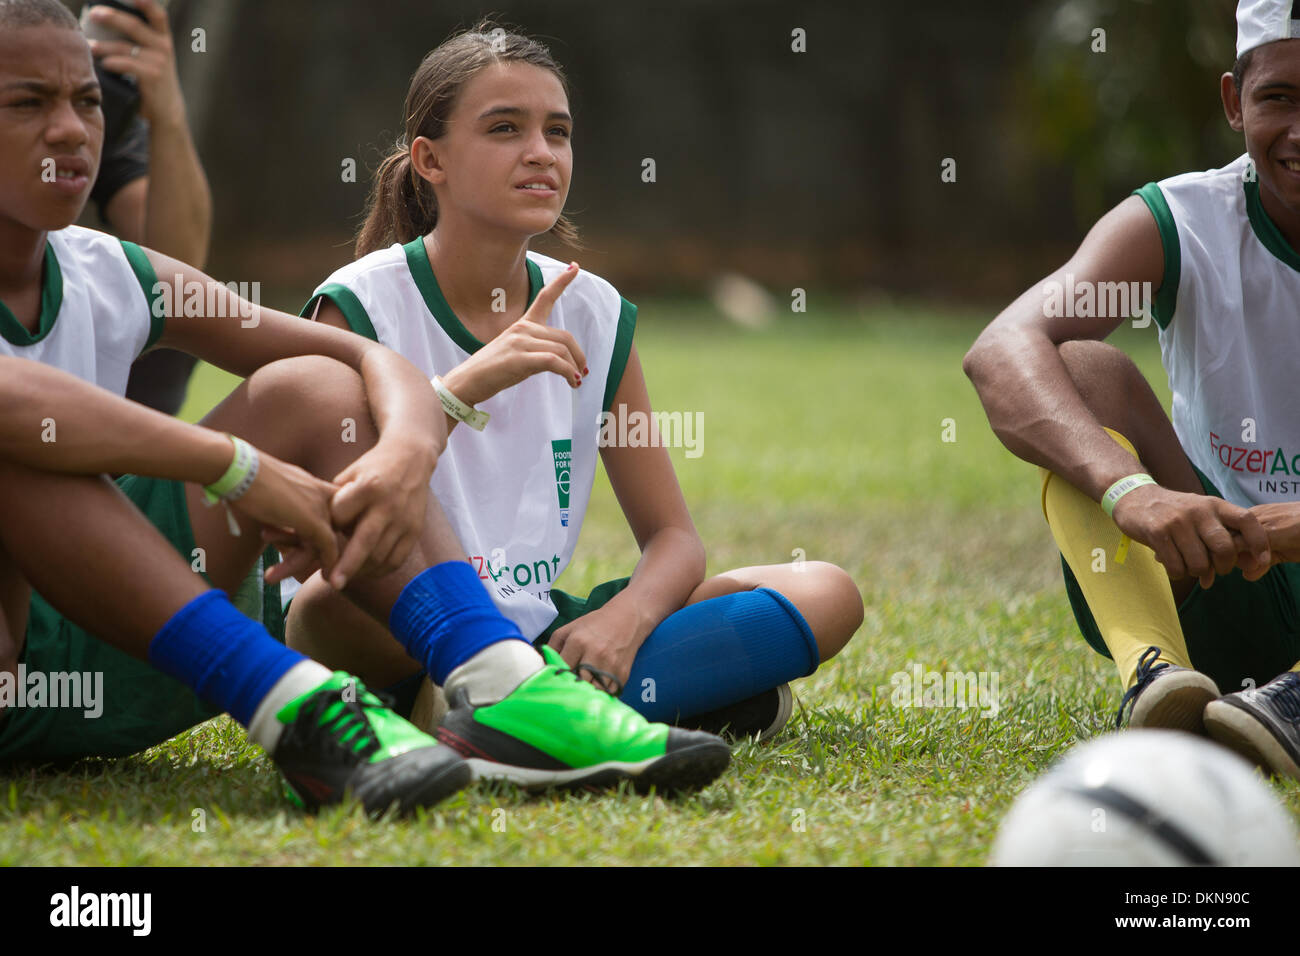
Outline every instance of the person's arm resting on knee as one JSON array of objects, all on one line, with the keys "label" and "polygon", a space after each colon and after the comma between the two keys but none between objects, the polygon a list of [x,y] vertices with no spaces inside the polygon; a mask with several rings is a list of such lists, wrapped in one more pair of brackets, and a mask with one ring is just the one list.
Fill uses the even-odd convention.
[{"label": "person's arm resting on knee", "polygon": [[[1138,460],[1112,439],[1083,399],[1061,356],[1060,346],[1068,341],[1102,340],[1129,317],[1121,315],[1079,317],[1048,292],[1123,282],[1158,290],[1164,278],[1164,248],[1155,219],[1141,198],[1134,196],[1124,200],[1094,226],[1070,261],[1019,297],[983,331],[964,359],[963,368],[974,384],[995,433],[1008,449],[1024,460],[1048,469],[1098,501],[1117,480],[1146,470]],[[1152,548],[1175,579],[1190,573],[1206,583],[1237,564],[1239,552],[1251,552],[1244,562],[1253,577],[1264,573],[1268,559],[1267,535],[1249,511],[1215,497],[1176,491],[1152,483],[1129,492],[1115,504],[1112,518],[1123,533]]]}]

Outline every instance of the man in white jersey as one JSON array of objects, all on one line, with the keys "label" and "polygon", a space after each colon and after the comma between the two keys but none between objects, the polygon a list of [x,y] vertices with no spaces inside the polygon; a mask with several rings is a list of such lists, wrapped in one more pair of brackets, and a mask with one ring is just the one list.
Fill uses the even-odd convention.
[{"label": "man in white jersey", "polygon": [[[1300,5],[1291,0],[1240,0],[1236,67],[1221,77],[1221,99],[1230,127],[1244,134],[1247,154],[1221,169],[1179,176],[1143,187],[1100,220],[1067,264],[1016,300],[983,332],[963,362],[998,436],[1017,456],[1043,467],[1042,507],[1063,556],[1066,585],[1083,635],[1096,650],[1115,659],[1126,691],[1116,723],[1131,704],[1130,726],[1168,727],[1209,734],[1271,770],[1300,778],[1300,612],[1300,538],[1300,422],[1289,399],[1300,377]],[[1172,423],[1136,367],[1121,351],[1099,342],[1133,314],[1117,291],[1157,289],[1151,307],[1173,396]]]}]

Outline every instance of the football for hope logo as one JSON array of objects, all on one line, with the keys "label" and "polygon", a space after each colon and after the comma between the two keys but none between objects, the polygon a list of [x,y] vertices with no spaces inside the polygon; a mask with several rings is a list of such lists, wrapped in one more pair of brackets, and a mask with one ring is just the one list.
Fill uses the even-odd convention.
[{"label": "football for hope logo", "polygon": [[561,526],[567,527],[569,523],[570,507],[570,485],[572,446],[572,439],[558,439],[552,441],[552,449]]}]

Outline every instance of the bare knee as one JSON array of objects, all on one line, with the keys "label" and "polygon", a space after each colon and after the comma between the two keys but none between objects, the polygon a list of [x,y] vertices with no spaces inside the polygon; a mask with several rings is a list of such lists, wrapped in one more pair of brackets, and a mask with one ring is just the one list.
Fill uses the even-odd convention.
[{"label": "bare knee", "polygon": [[1081,339],[1062,342],[1058,347],[1060,355],[1072,374],[1077,370],[1089,375],[1110,375],[1136,373],[1136,369],[1128,355],[1114,345],[1098,340]]},{"label": "bare knee", "polygon": [[285,623],[285,643],[292,648],[330,666],[338,666],[333,648],[338,643],[337,632],[341,616],[346,610],[347,599],[330,587],[316,574],[309,579],[294,596],[287,613]]},{"label": "bare knee", "polygon": [[300,356],[272,362],[254,372],[248,380],[250,401],[256,405],[265,404],[274,409],[293,408],[295,418],[333,417],[341,413],[359,414],[369,419],[364,383],[359,373],[339,361],[323,356]]},{"label": "bare knee", "polygon": [[706,580],[692,596],[691,603],[726,594],[763,587],[778,592],[795,606],[813,634],[822,662],[841,651],[864,621],[864,604],[857,585],[843,569],[825,561],[802,561],[792,564],[758,566],[736,569]]},{"label": "bare knee", "polygon": [[825,661],[842,650],[863,623],[865,611],[860,591],[848,573],[836,565],[821,561],[808,563],[805,573],[813,574],[809,603],[815,605],[816,626],[810,621],[819,649],[821,660]]},{"label": "bare knee", "polygon": [[248,418],[260,428],[273,428],[279,435],[270,445],[295,450],[284,457],[311,470],[336,468],[341,462],[350,460],[374,445],[378,435],[370,414],[364,383],[359,373],[341,362],[322,356],[302,356],[270,363],[258,370],[247,380]]},{"label": "bare knee", "polygon": [[1158,431],[1160,436],[1156,444],[1164,443],[1165,433],[1173,434],[1167,415],[1150,385],[1130,357],[1121,350],[1104,342],[1081,340],[1062,343],[1058,352],[1082,400],[1100,424],[1121,433],[1140,448],[1152,445]]},{"label": "bare knee", "polygon": [[317,573],[310,579],[293,599],[286,622],[286,645],[333,669],[348,671],[372,687],[386,687],[416,672],[420,669],[383,625],[368,615],[347,598],[327,585]]},{"label": "bare knee", "polygon": [[1163,486],[1186,492],[1200,493],[1202,489],[1163,407],[1148,382],[1134,363],[1124,352],[1108,344],[1092,341],[1070,341],[1059,346],[1060,354],[1082,399],[1100,424],[1122,434],[1135,448],[1142,463]]},{"label": "bare knee", "polygon": [[1059,347],[1059,353],[1074,384],[1084,402],[1104,424],[1122,431],[1125,424],[1125,413],[1131,411],[1134,397],[1144,392],[1150,393],[1149,385],[1129,356],[1116,347],[1103,342],[1087,340],[1063,342]]}]

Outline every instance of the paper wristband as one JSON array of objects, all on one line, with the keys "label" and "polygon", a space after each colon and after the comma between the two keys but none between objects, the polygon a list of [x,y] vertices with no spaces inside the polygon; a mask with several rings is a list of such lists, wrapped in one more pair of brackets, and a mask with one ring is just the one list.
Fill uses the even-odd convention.
[{"label": "paper wristband", "polygon": [[1139,473],[1122,478],[1110,486],[1103,496],[1101,502],[1102,511],[1108,516],[1112,516],[1114,507],[1121,498],[1128,493],[1141,486],[1158,484],[1149,474]]},{"label": "paper wristband", "polygon": [[436,376],[430,381],[439,397],[443,409],[446,414],[456,420],[464,423],[477,431],[483,431],[490,418],[490,414],[476,409],[457,398],[445,385],[440,377]]}]

